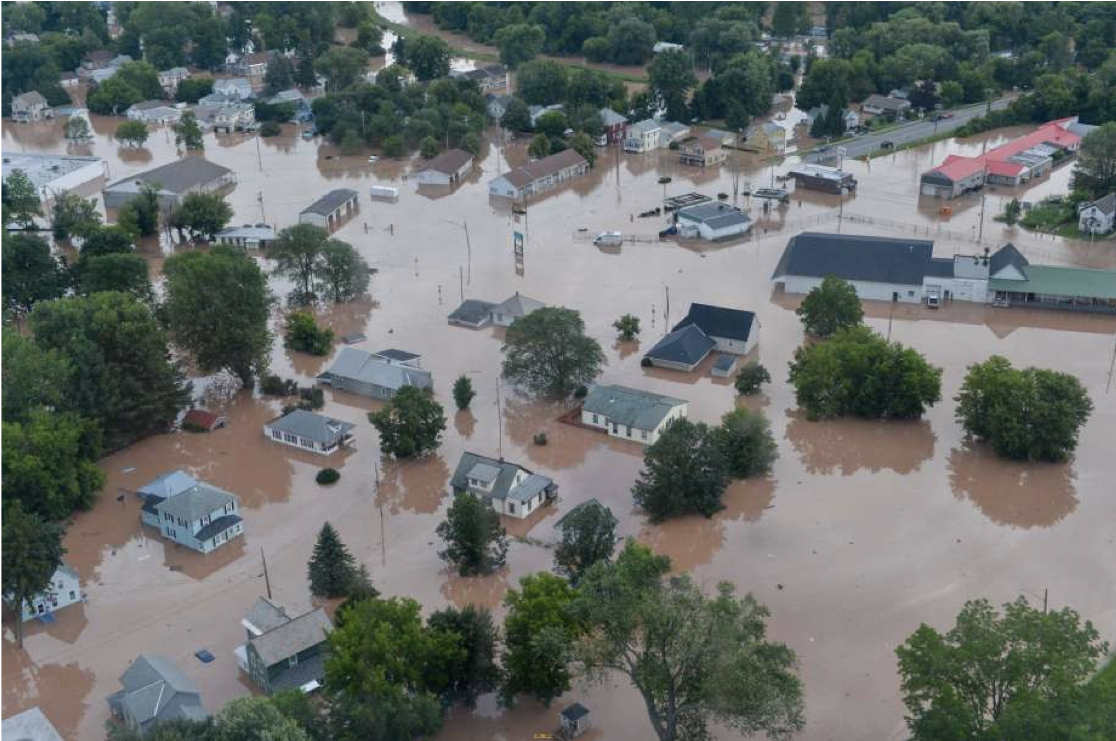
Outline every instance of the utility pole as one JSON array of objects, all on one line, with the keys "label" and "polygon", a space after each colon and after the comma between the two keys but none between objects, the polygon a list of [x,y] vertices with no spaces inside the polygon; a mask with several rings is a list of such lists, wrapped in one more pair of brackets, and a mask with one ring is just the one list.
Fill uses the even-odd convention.
[{"label": "utility pole", "polygon": [[261,546],[260,552],[263,565],[265,582],[268,600],[272,599],[272,593],[270,585],[268,569],[266,560],[266,556],[262,547]]},{"label": "utility pole", "polygon": [[386,567],[386,547],[384,517],[383,502],[380,496],[380,480],[378,467],[378,463],[374,463],[375,496],[378,501],[380,520],[381,552],[382,566]]},{"label": "utility pole", "polygon": [[503,452],[502,445],[503,441],[502,410],[502,404],[500,380],[499,375],[497,375],[496,382],[497,406],[498,427],[499,435],[498,445],[499,455],[499,460],[503,462]]},{"label": "utility pole", "polygon": [[266,224],[266,217],[264,204],[263,195],[262,191],[259,191],[257,200],[258,200],[260,206],[261,218],[262,223]]},{"label": "utility pole", "polygon": [[463,266],[459,266],[459,276],[460,296],[460,300],[464,303],[464,271]]},{"label": "utility pole", "polygon": [[260,137],[257,133],[256,140],[256,147],[257,151],[258,163],[260,171],[264,170],[263,169],[262,164],[262,157],[260,141]]},{"label": "utility pole", "polygon": [[982,243],[983,225],[985,213],[986,195],[982,194],[979,226],[977,242]]},{"label": "utility pole", "polygon": [[664,326],[669,326],[670,300],[669,293],[669,286],[664,286],[665,292],[665,299],[664,322]]}]

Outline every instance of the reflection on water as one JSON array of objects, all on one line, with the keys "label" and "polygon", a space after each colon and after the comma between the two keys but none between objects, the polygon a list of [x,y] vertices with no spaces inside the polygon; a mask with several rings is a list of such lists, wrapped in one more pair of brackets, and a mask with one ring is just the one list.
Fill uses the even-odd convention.
[{"label": "reflection on water", "polygon": [[786,437],[800,456],[807,472],[814,474],[839,474],[849,476],[863,469],[876,473],[882,470],[890,470],[900,474],[907,474],[917,470],[933,456],[936,437],[927,420],[908,421],[892,420],[877,421],[846,418],[812,422],[788,410],[789,422],[786,429]]},{"label": "reflection on water", "polygon": [[441,456],[431,455],[417,460],[401,461],[384,459],[380,468],[380,486],[377,502],[389,504],[392,513],[396,514],[403,510],[421,514],[431,514],[438,510],[444,498],[448,498],[451,472]]},{"label": "reflection on water", "polygon": [[986,444],[966,443],[951,451],[948,460],[950,484],[954,494],[958,499],[971,501],[984,515],[997,524],[1020,528],[1046,528],[1058,523],[1073,511],[1078,504],[1075,488],[1075,477],[1071,463],[1023,463],[1000,459]]},{"label": "reflection on water", "polygon": [[95,678],[93,672],[80,666],[76,663],[38,665],[31,660],[28,652],[17,650],[13,641],[5,634],[3,649],[3,705],[5,717],[38,706],[65,739],[78,739],[78,725],[86,709],[86,698],[92,689]]},{"label": "reflection on water", "polygon": [[441,588],[442,595],[459,608],[474,605],[492,610],[499,606],[508,590],[507,568],[487,576],[463,577],[453,572],[447,572],[446,579]]},{"label": "reflection on water", "polygon": [[476,418],[470,409],[466,409],[457,411],[454,416],[454,428],[463,439],[467,440],[471,438],[475,430],[476,424]]},{"label": "reflection on water", "polygon": [[[246,539],[250,535],[250,531],[210,553],[204,554],[168,541],[163,542],[164,564],[170,571],[182,573],[196,580],[204,579],[220,569],[234,562],[244,555],[246,548]],[[156,529],[148,528],[153,537],[158,537]]]}]

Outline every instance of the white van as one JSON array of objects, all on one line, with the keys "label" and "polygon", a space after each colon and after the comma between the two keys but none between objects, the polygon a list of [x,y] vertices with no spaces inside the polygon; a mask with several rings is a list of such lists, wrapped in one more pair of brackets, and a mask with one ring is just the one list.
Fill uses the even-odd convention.
[{"label": "white van", "polygon": [[616,231],[608,231],[597,234],[593,239],[593,244],[600,246],[618,246],[623,244],[623,236],[622,232]]}]

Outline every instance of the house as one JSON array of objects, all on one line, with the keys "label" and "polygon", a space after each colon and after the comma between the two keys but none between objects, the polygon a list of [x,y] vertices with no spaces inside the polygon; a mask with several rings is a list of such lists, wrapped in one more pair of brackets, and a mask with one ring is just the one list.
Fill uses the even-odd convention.
[{"label": "house", "polygon": [[173,97],[176,93],[178,86],[181,81],[190,78],[190,71],[185,67],[174,67],[169,69],[158,72],[158,77],[159,83],[169,97]]},{"label": "house", "polygon": [[987,300],[996,305],[1062,309],[1108,313],[1116,313],[1116,270],[1105,270],[1033,265],[1009,243],[985,260],[987,280]]},{"label": "house", "polygon": [[[812,128],[817,118],[828,116],[829,107],[826,103],[809,110],[803,122],[808,128]],[[849,132],[860,126],[860,117],[854,110],[845,110],[842,116],[844,124],[844,131]]]},{"label": "house", "polygon": [[414,359],[404,362],[397,361],[354,348],[344,347],[340,352],[330,369],[317,377],[318,381],[340,390],[381,400],[388,400],[405,386],[414,386],[420,389],[432,389],[432,376],[428,371],[422,370]]},{"label": "house", "polygon": [[623,140],[623,147],[625,152],[640,153],[651,151],[660,148],[661,132],[661,127],[659,123],[651,119],[646,119],[630,126]]},{"label": "house", "polygon": [[247,53],[238,58],[233,64],[227,66],[227,72],[249,78],[262,79],[266,75],[269,64],[274,56],[274,51]]},{"label": "house", "polygon": [[752,227],[752,219],[740,209],[727,203],[711,201],[682,208],[677,210],[674,218],[681,236],[689,238],[699,237],[706,240],[713,241],[730,238],[747,233]]},{"label": "house", "polygon": [[565,738],[575,738],[580,736],[586,732],[590,726],[589,717],[589,710],[580,703],[575,703],[562,710],[560,714],[560,721],[563,733]]},{"label": "house", "polygon": [[677,122],[664,121],[660,123],[660,135],[659,148],[667,148],[673,143],[680,143],[690,136],[690,126]]},{"label": "house", "polygon": [[0,725],[0,737],[17,741],[63,741],[62,737],[37,705],[24,711],[4,719]]},{"label": "house", "polygon": [[83,597],[78,572],[68,565],[62,562],[56,569],[47,588],[24,602],[21,614],[21,620],[26,621],[47,615],[69,606],[83,601]]},{"label": "house", "polygon": [[334,626],[323,608],[318,608],[297,617],[289,617],[285,609],[262,597],[255,602],[241,623],[247,631],[247,642],[235,650],[238,664],[260,690],[269,695],[282,690],[297,689],[305,693],[313,692],[323,685],[325,673],[325,661],[328,651],[328,638]]},{"label": "house", "polygon": [[753,312],[702,304],[693,303],[686,317],[676,324],[671,331],[645,354],[643,364],[690,372],[713,351],[735,355],[744,355],[752,351],[758,342],[759,325]]},{"label": "house", "polygon": [[209,717],[201,702],[200,692],[195,682],[184,675],[168,657],[152,654],[141,654],[131,665],[120,678],[122,689],[107,698],[112,715],[133,732],[143,737],[159,724],[171,721],[201,721]]},{"label": "house", "polygon": [[155,495],[146,495],[144,504],[141,508],[141,521],[159,529],[163,536],[177,543],[202,553],[208,553],[220,547],[243,533],[242,519],[237,513],[239,509],[239,500],[235,495],[203,482],[197,482],[192,486],[166,498]]},{"label": "house", "polygon": [[460,79],[467,79],[476,83],[482,93],[505,90],[508,82],[508,69],[503,65],[496,64],[469,70],[450,70],[449,78]]},{"label": "house", "polygon": [[528,107],[529,116],[532,126],[535,126],[540,118],[547,113],[564,111],[564,105],[560,104],[553,104],[548,106],[534,105]]},{"label": "house", "polygon": [[244,225],[240,227],[230,227],[220,231],[215,235],[215,239],[218,244],[240,247],[247,249],[266,249],[276,238],[275,228],[262,223],[253,225]]},{"label": "house", "polygon": [[46,119],[54,118],[54,111],[44,96],[36,91],[30,91],[14,97],[11,102],[11,116],[14,122],[25,123],[35,122]]},{"label": "house", "polygon": [[788,176],[794,179],[797,187],[836,194],[844,194],[856,190],[857,182],[854,176],[850,173],[837,168],[809,163],[804,163],[797,166],[788,172]]},{"label": "house", "polygon": [[214,192],[219,191],[235,183],[235,175],[232,170],[202,158],[190,156],[181,158],[162,166],[129,177],[106,186],[102,192],[106,209],[117,209],[138,195],[142,187],[147,184],[157,187],[161,205],[168,207],[178,206],[185,195],[192,192]]},{"label": "house", "polygon": [[175,107],[156,100],[151,100],[134,104],[127,109],[126,115],[129,120],[142,122],[146,124],[163,125],[176,123],[181,119],[182,111]]},{"label": "house", "polygon": [[610,436],[636,441],[647,445],[654,444],[663,430],[673,420],[687,415],[688,403],[684,400],[618,385],[596,385],[590,389],[583,402],[580,416],[582,424],[607,431]]},{"label": "house", "polygon": [[88,77],[91,71],[108,68],[115,56],[113,52],[109,50],[96,50],[86,53],[81,62],[78,72],[80,76]]},{"label": "house", "polygon": [[328,229],[337,225],[343,219],[351,214],[358,208],[357,191],[346,188],[331,190],[305,209],[299,215],[299,223],[308,223]]},{"label": "house", "polygon": [[295,409],[287,414],[264,425],[263,430],[265,435],[276,442],[325,455],[330,455],[338,449],[352,444],[354,437],[352,431],[355,425],[302,409]]},{"label": "house", "polygon": [[514,99],[514,95],[495,95],[491,93],[485,96],[486,102],[486,112],[489,117],[498,121],[503,117],[506,112],[509,103]]},{"label": "house", "polygon": [[517,292],[513,296],[492,307],[490,311],[491,322],[497,326],[505,327],[509,326],[517,319],[524,317],[538,309],[546,307],[544,303]]},{"label": "house", "polygon": [[43,201],[53,200],[57,195],[70,192],[106,175],[106,165],[99,157],[24,153],[7,149],[3,152],[2,163],[2,177],[5,181],[14,170],[21,170],[30,180]]},{"label": "house", "polygon": [[523,519],[557,496],[557,485],[548,477],[537,474],[519,465],[469,452],[464,452],[450,481],[453,492],[469,492],[488,501],[498,513]]},{"label": "house", "polygon": [[450,186],[454,186],[460,183],[465,176],[467,176],[474,162],[474,158],[472,154],[463,150],[454,148],[441,153],[426,163],[422,170],[418,172],[416,179],[420,184]]},{"label": "house", "polygon": [[230,102],[210,109],[195,111],[199,121],[206,128],[211,128],[218,133],[230,133],[238,131],[248,131],[255,128],[255,108],[251,103],[241,102]]},{"label": "house", "polygon": [[1111,193],[1091,203],[1082,204],[1079,209],[1079,230],[1084,233],[1093,234],[1106,234],[1114,229],[1114,216],[1116,216],[1116,193]]},{"label": "house", "polygon": [[715,340],[711,339],[699,328],[693,325],[689,325],[680,329],[673,330],[656,343],[644,356],[641,365],[660,367],[687,372],[691,371],[705,359],[716,345]]},{"label": "house", "polygon": [[60,73],[59,84],[64,88],[74,88],[79,86],[80,82],[80,77],[76,72],[69,71]]},{"label": "house", "polygon": [[488,324],[492,319],[492,310],[496,304],[486,301],[475,299],[465,299],[453,312],[448,315],[448,323],[473,328],[479,328]]},{"label": "house", "polygon": [[719,140],[704,136],[681,143],[679,150],[679,159],[682,164],[705,167],[719,164],[726,159],[727,155]]},{"label": "house", "polygon": [[292,88],[287,90],[281,91],[270,98],[265,102],[271,105],[288,105],[293,106],[294,112],[293,120],[306,122],[312,119],[312,115],[310,101],[305,97],[301,91],[296,88]]},{"label": "house", "polygon": [[723,148],[735,148],[737,144],[737,134],[735,133],[718,129],[709,129],[701,136],[718,141]]},{"label": "house", "polygon": [[628,118],[606,107],[601,109],[598,114],[602,123],[602,133],[598,138],[596,143],[600,146],[623,142],[627,135],[628,125]]},{"label": "house", "polygon": [[538,193],[575,177],[586,174],[590,169],[587,161],[573,149],[567,149],[513,170],[490,181],[489,186],[489,195],[519,199]]},{"label": "house", "polygon": [[107,80],[113,77],[117,73],[118,68],[114,66],[110,66],[93,70],[88,74],[88,78],[91,84],[95,86],[102,84]]},{"label": "house", "polygon": [[652,50],[654,54],[659,54],[668,51],[683,51],[685,47],[681,44],[671,42],[659,41],[653,45]]},{"label": "house", "polygon": [[861,111],[868,114],[900,117],[912,107],[910,101],[905,98],[872,94],[861,103]]},{"label": "house", "polygon": [[1061,161],[1077,152],[1084,137],[1096,127],[1083,124],[1075,116],[1049,122],[1030,133],[1006,143],[977,156],[950,155],[938,166],[920,175],[920,191],[922,195],[937,197],[952,198],[980,189],[987,183],[1014,187],[1050,172],[1055,162]]},{"label": "house", "polygon": [[190,409],[185,414],[182,421],[182,425],[183,429],[209,432],[226,427],[228,422],[227,418],[209,411],[201,409]]},{"label": "house", "polygon": [[[188,490],[197,485],[198,481],[180,469],[169,472],[161,475],[137,490],[137,494],[144,500],[155,496],[161,500],[170,498]],[[155,519],[148,523],[158,528],[158,523]]]},{"label": "house", "polygon": [[751,149],[767,153],[784,153],[786,149],[786,130],[773,122],[767,122],[762,124],[756,124],[749,128],[746,138],[746,146]]},{"label": "house", "polygon": [[215,80],[212,95],[219,96],[226,101],[241,101],[249,99],[253,97],[253,90],[250,81],[242,77],[222,79]]}]

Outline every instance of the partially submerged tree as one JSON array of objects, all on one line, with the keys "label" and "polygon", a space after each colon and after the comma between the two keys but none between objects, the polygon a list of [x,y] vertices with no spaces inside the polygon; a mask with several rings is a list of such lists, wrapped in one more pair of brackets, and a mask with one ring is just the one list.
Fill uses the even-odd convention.
[{"label": "partially submerged tree", "polygon": [[503,601],[508,610],[504,623],[505,647],[503,658],[505,677],[501,692],[502,700],[510,706],[518,694],[530,694],[546,706],[570,689],[572,676],[570,665],[573,658],[573,642],[582,632],[581,622],[575,618],[571,609],[576,593],[565,579],[543,572],[522,577],[519,590],[509,589]]},{"label": "partially submerged tree", "polygon": [[463,702],[470,707],[475,707],[478,696],[496,690],[502,675],[497,659],[498,630],[489,610],[469,605],[462,609],[450,606],[431,614],[428,620],[429,630],[457,636],[463,652],[448,657],[443,669],[448,681],[441,694],[445,702]]},{"label": "partially submerged tree", "polygon": [[58,521],[69,517],[75,510],[91,508],[106,479],[95,462],[101,453],[101,433],[95,424],[72,412],[35,409],[20,421],[4,422],[2,467],[4,484],[3,497],[5,502],[19,500],[27,512],[37,514],[50,521]]},{"label": "partially submerged tree", "polygon": [[289,349],[317,356],[327,355],[331,350],[335,332],[327,327],[320,327],[316,322],[312,313],[308,311],[294,311],[287,315],[284,342],[285,346]]},{"label": "partially submerged tree", "polygon": [[1110,121],[1101,125],[1100,128],[1087,134],[1082,141],[1073,177],[1073,191],[1082,193],[1089,198],[1099,198],[1116,190],[1116,122]]},{"label": "partially submerged tree", "polygon": [[64,193],[56,198],[51,217],[52,233],[56,240],[67,240],[74,236],[79,237],[85,237],[101,225],[101,216],[93,200],[84,198],[74,193]]},{"label": "partially submerged tree", "polygon": [[749,362],[740,369],[734,381],[734,386],[738,394],[745,395],[753,395],[759,392],[763,384],[771,382],[771,376],[765,367],[757,362]]},{"label": "partially submerged tree", "polygon": [[615,672],[628,677],[645,701],[651,725],[660,741],[709,738],[708,726],[712,720],[744,735],[763,734],[770,738],[787,738],[804,727],[802,687],[795,673],[796,656],[787,646],[766,640],[766,620],[770,612],[749,594],[739,600],[731,583],[721,582],[714,597],[708,597],[685,575],[667,579],[670,561],[629,540],[615,563],[602,561],[588,571],[581,583],[572,611],[587,627],[577,646],[577,657],[592,675],[602,678]]},{"label": "partially submerged tree", "polygon": [[369,269],[367,264],[352,245],[339,239],[330,238],[321,248],[315,269],[318,280],[319,291],[333,301],[338,303],[351,301],[365,294],[369,284]]},{"label": "partially submerged tree", "polygon": [[585,572],[596,563],[610,559],[614,551],[617,540],[616,532],[617,520],[608,507],[595,500],[590,500],[573,509],[559,521],[557,526],[561,534],[561,539],[556,548],[554,556],[555,571],[569,579],[572,584],[576,585]]},{"label": "partially submerged tree", "polygon": [[233,215],[232,209],[220,193],[198,192],[186,193],[179,205],[170,216],[170,225],[178,231],[181,237],[184,233],[192,243],[201,240],[212,241],[217,233],[226,227]]},{"label": "partially submerged tree", "polygon": [[683,417],[670,422],[656,442],[647,448],[644,455],[644,467],[632,490],[635,504],[646,511],[653,522],[688,514],[701,514],[709,518],[723,507],[721,499],[729,480],[728,467],[713,430],[703,423],[695,423]]},{"label": "partially submerged tree", "polygon": [[2,200],[4,225],[5,229],[11,221],[23,228],[29,228],[34,226],[36,216],[42,216],[40,197],[31,180],[23,170],[15,169],[3,180],[2,191]]},{"label": "partially submerged tree", "polygon": [[767,419],[761,413],[743,409],[737,409],[724,415],[720,426],[714,430],[714,436],[719,447],[729,475],[735,478],[746,478],[768,473],[778,454],[778,447],[772,436]]},{"label": "partially submerged tree", "polygon": [[119,124],[113,136],[117,140],[130,147],[138,147],[143,145],[149,137],[149,132],[147,126],[143,122],[130,120]]},{"label": "partially submerged tree", "polygon": [[422,455],[437,448],[446,425],[443,409],[429,391],[408,385],[400,389],[383,408],[367,416],[379,433],[381,450],[386,455],[397,458],[410,458]]},{"label": "partially submerged tree", "polygon": [[584,323],[578,311],[557,307],[543,307],[515,320],[507,329],[504,348],[503,377],[533,393],[557,399],[566,398],[579,386],[591,384],[600,372],[606,358],[598,342],[584,333]]},{"label": "partially submerged tree", "polygon": [[640,334],[640,322],[639,318],[631,314],[624,314],[613,323],[613,326],[617,331],[621,340],[626,341],[632,341]]},{"label": "partially submerged tree", "polygon": [[332,598],[347,596],[353,583],[356,572],[355,560],[332,525],[327,520],[321,528],[308,565],[308,571],[311,593],[317,597]]},{"label": "partially submerged tree", "polygon": [[[3,552],[3,598],[15,614],[15,630],[18,648],[23,648],[23,626],[22,613],[23,605],[32,597],[49,589],[55,571],[61,563],[65,550],[62,546],[63,529],[61,525],[48,522],[34,513],[25,511],[18,501],[4,503],[2,548]],[[5,490],[10,485],[5,482]]]},{"label": "partially submerged tree", "polygon": [[223,706],[215,718],[216,734],[216,741],[309,741],[310,737],[295,720],[284,716],[268,697],[239,697],[230,701]]},{"label": "partially submerged tree", "polygon": [[82,116],[75,115],[70,117],[67,121],[64,128],[64,134],[65,138],[71,141],[83,142],[92,139],[92,133],[88,121]]},{"label": "partially submerged tree", "polygon": [[138,194],[125,203],[117,212],[117,222],[119,226],[137,237],[154,235],[158,231],[161,208],[160,198],[158,193],[159,189],[156,184],[146,182],[141,185]]},{"label": "partially submerged tree", "polygon": [[437,533],[446,545],[438,556],[456,567],[460,576],[471,576],[490,573],[504,566],[506,560],[507,544],[506,532],[500,523],[499,514],[485,502],[469,491],[457,491],[448,510],[446,518],[437,528]]},{"label": "partially submerged tree", "polygon": [[811,290],[796,311],[802,322],[806,332],[821,337],[829,337],[841,329],[858,325],[863,321],[863,310],[855,288],[851,283],[835,276],[826,276],[820,285]]},{"label": "partially submerged tree", "polygon": [[204,151],[204,136],[195,114],[190,111],[184,112],[177,124],[173,125],[176,147],[190,151]]},{"label": "partially submerged tree", "polygon": [[295,282],[299,289],[295,296],[298,303],[309,303],[314,297],[315,279],[321,255],[330,238],[327,230],[312,224],[299,224],[280,231],[268,251],[269,257],[276,261],[275,273],[286,277]]},{"label": "partially submerged tree", "polygon": [[150,302],[152,298],[151,284],[148,275],[148,263],[142,256],[132,253],[116,253],[103,255],[82,255],[75,264],[73,270],[77,290],[80,294],[87,295],[100,292],[113,291],[130,294],[145,302]]},{"label": "partially submerged tree", "polygon": [[452,394],[458,409],[462,411],[468,409],[473,398],[475,398],[476,394],[471,381],[464,373],[455,380],[452,390]]},{"label": "partially submerged tree", "polygon": [[68,280],[65,268],[51,252],[50,247],[45,241],[35,236],[5,233],[2,244],[2,269],[3,279],[0,285],[2,291],[4,311],[12,314],[17,320],[28,313],[40,302],[60,298],[67,288]]},{"label": "partially submerged tree", "polygon": [[32,412],[40,408],[57,409],[63,405],[72,374],[74,370],[69,360],[59,351],[42,349],[32,338],[23,335],[10,326],[4,326],[2,332],[2,380],[1,384],[3,422],[16,422],[26,420]]}]

